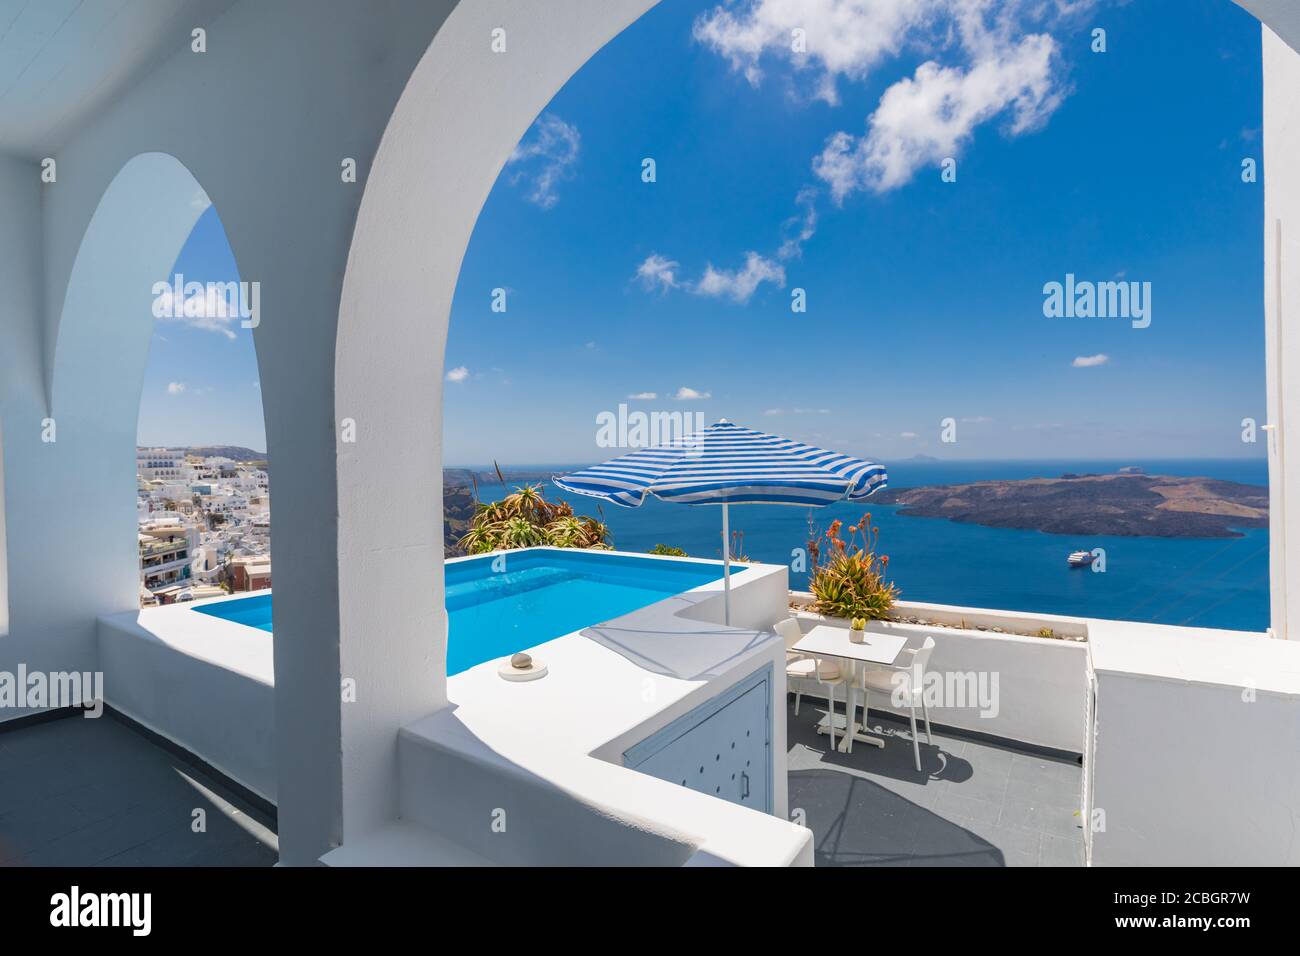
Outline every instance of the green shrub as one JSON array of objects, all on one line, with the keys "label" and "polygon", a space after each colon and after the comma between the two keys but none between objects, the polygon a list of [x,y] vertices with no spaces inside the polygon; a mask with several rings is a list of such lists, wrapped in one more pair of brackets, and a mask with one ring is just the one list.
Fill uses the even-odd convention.
[{"label": "green shrub", "polygon": [[469,530],[458,542],[458,546],[470,554],[547,545],[553,547],[609,550],[611,536],[607,526],[595,518],[574,514],[571,506],[564,502],[548,502],[542,494],[540,485],[517,486],[515,492],[500,501],[478,504]]},{"label": "green shrub", "polygon": [[654,555],[669,556],[685,557],[689,556],[687,552],[680,548],[663,544],[657,544],[646,553]]}]

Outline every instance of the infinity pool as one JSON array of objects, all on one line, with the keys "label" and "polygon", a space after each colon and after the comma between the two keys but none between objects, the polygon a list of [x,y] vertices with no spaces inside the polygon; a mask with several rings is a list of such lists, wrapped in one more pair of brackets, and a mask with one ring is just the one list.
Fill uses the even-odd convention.
[{"label": "infinity pool", "polygon": [[[455,674],[481,663],[614,618],[722,577],[720,563],[697,563],[596,552],[542,549],[529,549],[498,556],[455,561],[445,564],[446,606],[450,621],[447,673]],[[270,632],[272,628],[272,594],[194,606],[194,611]]]}]

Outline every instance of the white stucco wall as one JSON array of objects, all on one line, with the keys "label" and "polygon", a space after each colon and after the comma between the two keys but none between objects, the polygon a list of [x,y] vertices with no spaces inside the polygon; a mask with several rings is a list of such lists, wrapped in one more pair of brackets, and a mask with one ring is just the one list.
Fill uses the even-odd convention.
[{"label": "white stucco wall", "polygon": [[[46,329],[43,324],[43,239],[46,229],[42,214],[51,186],[41,183],[39,166],[26,160],[0,157],[0,289],[0,332],[5,346],[0,349],[0,439],[4,444],[5,486],[5,563],[8,633],[0,642],[0,669],[13,671],[19,663],[40,671],[86,670],[95,668],[93,598],[82,596],[66,577],[51,573],[53,548],[78,539],[77,502],[62,514],[44,514],[53,463],[69,450],[41,442],[42,421],[50,414],[41,357]],[[5,709],[0,720],[23,716],[24,709]],[[88,583],[87,590],[96,590],[97,583]]]},{"label": "white stucco wall", "polygon": [[1269,422],[1275,427],[1269,436],[1271,619],[1276,636],[1300,640],[1300,304],[1295,291],[1300,285],[1300,170],[1295,159],[1300,153],[1300,55],[1268,29],[1263,29],[1264,111],[1265,260],[1264,270]]},{"label": "white stucco wall", "polygon": [[1096,686],[1095,716],[1084,818],[1090,822],[1090,858],[1093,865],[1153,866],[1300,865],[1300,737],[1300,643],[1229,631],[1116,624],[1106,631],[1093,633],[1089,645],[1090,675]]},{"label": "white stucco wall", "polygon": [[[195,611],[192,604],[178,604],[105,616],[97,622],[98,659],[104,674],[104,699],[110,706],[196,755],[221,772],[274,804],[278,801],[275,753],[273,635]],[[242,595],[205,604],[249,597]]]},{"label": "white stucco wall", "polygon": [[[58,183],[39,188],[35,163],[7,163],[0,175],[3,241],[9,242],[9,208],[28,218],[13,223],[20,249],[17,282],[6,284],[5,342],[14,341],[16,374],[5,377],[6,506],[11,567],[50,577],[46,560],[70,542],[83,542],[76,575],[61,582],[67,596],[14,580],[8,660],[46,669],[94,665],[94,617],[124,608],[127,578],[136,572],[131,489],[122,497],[121,467],[131,480],[138,405],[128,411],[115,400],[97,412],[99,422],[120,439],[106,460],[94,461],[95,439],[70,410],[55,450],[39,442],[39,424],[53,403],[67,409],[94,393],[60,371],[65,352],[82,337],[60,324],[81,308],[69,280],[92,216],[118,172],[142,152],[166,152],[191,171],[218,207],[243,279],[261,282],[262,324],[255,332],[270,455],[275,462],[277,589],[277,710],[281,853],[286,862],[311,862],[341,837],[341,801],[335,466],[333,410],[335,328],[342,277],[367,171],[393,106],[452,2],[393,2],[378,17],[369,6],[341,2],[324,15],[312,0],[287,0],[273,4],[239,2],[207,22],[208,52],[198,55],[182,44],[51,152],[58,161]],[[133,378],[144,352],[128,336],[101,341],[100,367]],[[341,182],[342,158],[357,159],[360,183]],[[137,259],[124,255],[121,267],[137,268]],[[426,352],[431,366],[440,364],[440,352]],[[369,378],[376,387],[387,381],[381,372]]]},{"label": "white stucco wall", "polygon": [[[472,229],[503,164],[536,116],[567,79],[598,49],[650,6],[655,0],[551,0],[544,4],[480,0],[456,6],[417,67],[392,116],[371,170],[358,217],[339,312],[335,415],[338,425],[338,556],[348,571],[339,578],[340,673],[357,682],[362,701],[343,710],[344,836],[371,829],[396,813],[397,732],[403,725],[446,704],[445,669],[445,616],[440,568],[442,552],[441,499],[442,360],[452,295]],[[505,27],[506,52],[492,52],[492,30]],[[344,422],[355,424],[355,442],[344,441]]]},{"label": "white stucco wall", "polygon": [[[36,164],[0,155],[0,233],[0,288],[6,291],[0,298],[0,332],[5,344],[0,350],[0,482],[3,482],[4,462],[17,454],[8,444],[10,433],[7,423],[36,419],[28,399],[39,385],[39,327],[36,321],[40,300],[40,194],[39,170]],[[0,637],[9,634],[10,617],[7,534],[0,533]],[[0,661],[21,659],[17,638],[0,644]],[[4,528],[7,514],[14,506],[14,499],[0,486],[0,529]]]},{"label": "white stucco wall", "polygon": [[3,418],[0,416],[0,639],[8,635],[9,626],[8,577],[6,535],[4,507],[5,496],[4,491]]}]

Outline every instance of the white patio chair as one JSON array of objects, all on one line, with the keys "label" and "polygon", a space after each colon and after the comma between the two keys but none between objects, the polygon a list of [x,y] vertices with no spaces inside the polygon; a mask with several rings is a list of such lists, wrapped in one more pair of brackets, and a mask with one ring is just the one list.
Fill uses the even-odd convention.
[{"label": "white patio chair", "polygon": [[[799,680],[814,679],[826,687],[828,703],[828,733],[831,749],[835,750],[834,721],[834,688],[841,683],[848,684],[838,663],[810,656],[790,649],[804,636],[796,618],[788,618],[777,623],[773,629],[784,638],[786,649],[786,680]],[[794,715],[799,714],[802,692],[796,684]]]},{"label": "white patio chair", "polygon": [[865,730],[868,723],[869,693],[873,691],[884,694],[892,698],[896,690],[905,705],[909,707],[915,764],[918,773],[921,769],[916,716],[916,709],[919,702],[923,713],[928,744],[933,744],[927,705],[924,696],[924,673],[930,655],[935,645],[933,637],[927,636],[921,648],[903,648],[899,655],[909,655],[910,659],[904,663],[890,666],[875,666],[864,670],[858,686],[863,693],[863,717],[862,724]]}]

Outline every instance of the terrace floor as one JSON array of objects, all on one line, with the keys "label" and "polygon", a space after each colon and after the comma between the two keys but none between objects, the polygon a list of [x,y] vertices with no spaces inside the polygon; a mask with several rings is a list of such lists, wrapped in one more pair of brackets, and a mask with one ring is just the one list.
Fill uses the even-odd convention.
[{"label": "terrace floor", "polygon": [[[71,716],[0,732],[0,866],[270,866],[279,859],[273,819],[204,771],[157,744],[136,729],[107,713],[96,719]],[[195,820],[204,819],[204,828],[196,833]]]},{"label": "terrace floor", "polygon": [[[791,694],[787,708],[790,813],[802,810],[814,834],[816,866],[1082,866],[1083,838],[1078,811],[1082,769],[1075,760],[1055,758],[950,732],[934,734],[934,745],[927,744],[921,727],[921,773],[915,769],[909,724],[873,710],[870,721],[872,732],[885,737],[885,749],[856,742],[852,754],[828,753],[828,738],[815,732],[826,717],[825,702],[805,697],[796,718]],[[844,707],[842,699],[837,709],[842,724]]]},{"label": "terrace floor", "polygon": [[[1027,866],[1082,865],[1082,835],[1077,810],[1081,771],[1077,763],[947,732],[934,734],[934,745],[921,743],[923,773],[915,771],[908,725],[873,711],[871,727],[887,739],[884,750],[858,743],[851,754],[827,753],[828,739],[815,731],[825,719],[824,703],[806,697],[796,718],[792,695],[788,704],[789,804],[814,831],[817,866]],[[278,860],[273,822],[261,808],[132,727],[107,714],[99,719],[65,718],[0,732],[0,865],[131,866],[135,865],[270,866]],[[194,810],[204,810],[206,832],[193,831]]]}]

